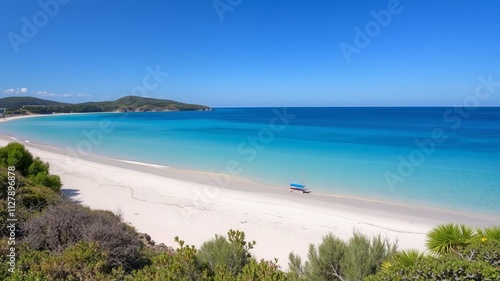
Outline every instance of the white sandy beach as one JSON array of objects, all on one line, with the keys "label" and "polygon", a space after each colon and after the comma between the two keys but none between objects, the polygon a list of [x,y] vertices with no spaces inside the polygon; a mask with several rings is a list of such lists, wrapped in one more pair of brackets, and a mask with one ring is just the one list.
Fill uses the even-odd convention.
[{"label": "white sandy beach", "polygon": [[[345,239],[349,238],[354,229],[370,235],[380,233],[394,241],[398,239],[400,248],[425,249],[425,233],[439,223],[451,221],[470,223],[476,225],[499,224],[498,219],[486,217],[475,217],[457,213],[353,199],[310,194],[290,193],[286,187],[279,189],[262,186],[242,178],[232,178],[227,188],[216,187],[208,173],[175,170],[167,167],[147,165],[98,157],[77,158],[66,155],[64,151],[22,141],[32,154],[49,163],[51,173],[61,176],[64,193],[83,204],[95,209],[104,209],[122,213],[125,221],[136,227],[138,231],[148,233],[158,243],[162,242],[175,248],[173,237],[178,236],[189,244],[199,245],[218,234],[225,234],[230,228],[245,231],[248,240],[255,240],[257,243],[253,252],[257,258],[271,259],[277,257],[281,266],[287,268],[288,254],[293,251],[306,258],[309,244],[320,242],[323,236],[330,232]],[[8,141],[5,136],[0,142],[0,146],[6,145]]]}]

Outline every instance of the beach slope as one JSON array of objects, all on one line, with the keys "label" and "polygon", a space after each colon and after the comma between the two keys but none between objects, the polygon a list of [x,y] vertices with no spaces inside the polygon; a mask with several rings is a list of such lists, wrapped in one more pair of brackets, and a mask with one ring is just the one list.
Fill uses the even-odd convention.
[{"label": "beach slope", "polygon": [[[309,243],[319,243],[324,235],[331,233],[347,240],[355,229],[369,235],[380,233],[393,241],[397,239],[400,248],[424,249],[426,232],[439,223],[453,221],[481,226],[500,223],[496,219],[422,208],[396,205],[380,202],[313,194],[290,193],[287,188],[266,187],[244,179],[208,173],[178,170],[171,168],[93,156],[80,157],[70,156],[60,149],[22,141],[32,154],[50,163],[51,173],[59,175],[63,183],[63,191],[66,195],[91,208],[110,210],[121,214],[126,222],[136,227],[138,231],[149,233],[156,242],[174,246],[173,237],[178,236],[189,244],[199,245],[218,234],[225,234],[230,228],[245,231],[248,240],[255,240],[257,244],[252,252],[259,258],[270,259],[277,257],[281,266],[287,268],[288,253],[292,251],[306,258]],[[5,146],[11,139],[5,136],[0,139],[0,145]],[[216,184],[218,178],[228,181],[223,188]]]}]

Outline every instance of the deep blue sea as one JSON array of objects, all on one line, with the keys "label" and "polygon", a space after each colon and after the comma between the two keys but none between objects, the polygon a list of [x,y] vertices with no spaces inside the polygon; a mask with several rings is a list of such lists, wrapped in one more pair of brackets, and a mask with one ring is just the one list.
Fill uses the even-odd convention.
[{"label": "deep blue sea", "polygon": [[479,108],[471,112],[462,108],[220,108],[213,111],[187,112],[117,113],[61,115],[22,119],[0,124],[0,134],[9,133],[18,138],[65,148],[84,154],[88,153],[185,169],[234,173],[261,183],[282,187],[285,192],[290,182],[302,183],[315,192],[320,192],[438,207],[448,209],[496,215],[500,215],[500,108]]}]

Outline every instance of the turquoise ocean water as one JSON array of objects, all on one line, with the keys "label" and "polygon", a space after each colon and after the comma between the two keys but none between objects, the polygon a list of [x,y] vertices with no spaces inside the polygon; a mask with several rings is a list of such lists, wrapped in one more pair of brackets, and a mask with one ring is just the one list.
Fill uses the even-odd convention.
[{"label": "turquoise ocean water", "polygon": [[205,112],[115,113],[62,115],[22,119],[0,124],[0,134],[8,133],[18,138],[65,148],[70,148],[83,154],[90,153],[105,156],[195,170],[222,172],[232,171],[236,165],[241,170],[238,175],[266,184],[282,186],[285,192],[289,182],[304,182],[312,191],[432,206],[449,209],[496,215],[500,215],[500,108],[479,108],[470,113],[452,108],[409,108],[223,108]]}]

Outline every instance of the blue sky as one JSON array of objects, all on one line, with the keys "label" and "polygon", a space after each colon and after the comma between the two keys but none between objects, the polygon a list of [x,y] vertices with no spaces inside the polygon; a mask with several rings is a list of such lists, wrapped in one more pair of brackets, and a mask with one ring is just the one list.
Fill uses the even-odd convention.
[{"label": "blue sky", "polygon": [[[0,96],[28,95],[68,102],[111,100],[130,94],[218,106],[265,106],[450,105],[461,104],[480,84],[478,76],[500,82],[500,1],[465,0],[461,1],[403,0],[378,1],[326,0],[295,1],[289,0],[181,0],[152,1],[112,0],[107,1],[47,0],[36,1],[6,0],[0,3]],[[500,105],[500,86],[494,91],[480,105]],[[341,46],[350,46],[358,52],[347,55]],[[369,38],[369,43],[355,40],[355,36]],[[155,80],[149,72],[161,71]],[[374,13],[381,15],[378,22]]]}]

